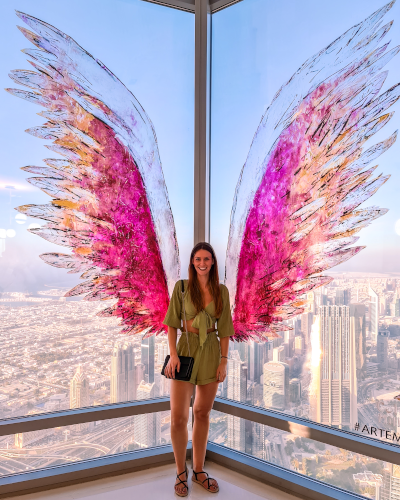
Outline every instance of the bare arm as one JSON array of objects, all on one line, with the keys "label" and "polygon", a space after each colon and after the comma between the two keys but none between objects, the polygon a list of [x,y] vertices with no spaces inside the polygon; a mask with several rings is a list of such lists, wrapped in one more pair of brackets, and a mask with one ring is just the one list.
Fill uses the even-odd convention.
[{"label": "bare arm", "polygon": [[216,375],[217,379],[217,382],[221,383],[225,380],[227,373],[227,360],[229,348],[229,337],[225,337],[220,339],[221,359],[220,364],[217,369]]},{"label": "bare arm", "polygon": [[171,356],[178,353],[177,352],[176,346],[177,344],[177,329],[172,327],[168,326],[168,335],[169,351]]},{"label": "bare arm", "polygon": [[[229,337],[225,337],[220,339],[221,356],[223,356],[228,357],[229,345]],[[221,358],[224,359],[226,358]]]},{"label": "bare arm", "polygon": [[168,339],[170,355],[170,359],[164,373],[167,378],[175,378],[175,371],[179,372],[180,368],[180,361],[178,356],[176,347],[177,343],[177,329],[172,327],[168,326]]}]

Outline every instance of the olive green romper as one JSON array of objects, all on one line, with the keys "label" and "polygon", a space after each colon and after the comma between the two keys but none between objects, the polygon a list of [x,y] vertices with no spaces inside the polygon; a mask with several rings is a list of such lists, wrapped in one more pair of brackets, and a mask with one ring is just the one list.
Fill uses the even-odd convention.
[{"label": "olive green romper", "polygon": [[[229,293],[225,285],[220,284],[220,288],[223,307],[220,317],[216,318],[214,301],[207,305],[200,313],[196,314],[196,310],[191,300],[189,291],[187,290],[188,280],[184,280],[184,300],[186,316],[187,321],[194,319],[192,326],[199,330],[199,334],[188,332],[190,350],[190,354],[194,359],[194,364],[190,381],[193,385],[204,385],[216,381],[216,371],[220,363],[220,347],[218,337],[222,338],[234,335],[234,331],[230,308]],[[187,340],[184,325],[184,317],[182,307],[181,281],[178,281],[175,286],[163,324],[181,330],[182,334],[177,345],[177,354],[183,356],[189,356]],[[207,330],[214,327],[217,321],[217,329],[207,334]]]}]

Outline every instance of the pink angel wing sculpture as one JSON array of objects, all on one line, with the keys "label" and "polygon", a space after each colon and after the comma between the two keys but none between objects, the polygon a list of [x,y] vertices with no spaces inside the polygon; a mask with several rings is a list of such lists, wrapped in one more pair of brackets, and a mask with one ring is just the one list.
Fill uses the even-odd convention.
[{"label": "pink angel wing sculpture", "polygon": [[396,141],[396,133],[383,142],[363,150],[364,143],[387,123],[392,115],[386,111],[400,96],[400,84],[379,94],[388,73],[380,71],[399,51],[399,46],[388,51],[388,43],[381,43],[393,23],[380,27],[383,16],[392,8],[390,3],[350,30],[306,62],[278,92],[263,117],[254,137],[246,162],[242,169],[235,193],[226,258],[226,283],[232,300],[236,340],[277,336],[277,332],[290,328],[283,321],[303,312],[304,293],[329,282],[331,278],[319,274],[357,254],[363,247],[351,245],[357,241],[357,232],[388,211],[377,207],[359,208],[361,204],[376,192],[389,176],[372,177],[376,166],[364,169]]},{"label": "pink angel wing sculpture", "polygon": [[82,273],[83,282],[68,292],[67,296],[85,295],[85,300],[104,300],[115,299],[113,304],[98,314],[119,317],[123,326],[122,333],[145,332],[146,336],[163,331],[162,322],[169,303],[169,296],[179,275],[179,256],[174,224],[164,180],[155,132],[149,117],[134,96],[101,62],[95,59],[67,35],[46,23],[18,11],[17,15],[32,29],[18,28],[37,48],[25,50],[35,71],[16,70],[9,75],[15,82],[34,90],[7,89],[10,93],[46,108],[39,114],[48,120],[44,125],[27,130],[32,135],[54,142],[46,147],[65,159],[45,159],[46,167],[27,166],[22,169],[39,175],[27,180],[53,198],[47,205],[27,205],[17,208],[21,213],[47,221],[43,227],[29,230],[49,241],[71,249],[70,253],[49,253],[39,256],[51,266],[68,269],[70,273]]}]

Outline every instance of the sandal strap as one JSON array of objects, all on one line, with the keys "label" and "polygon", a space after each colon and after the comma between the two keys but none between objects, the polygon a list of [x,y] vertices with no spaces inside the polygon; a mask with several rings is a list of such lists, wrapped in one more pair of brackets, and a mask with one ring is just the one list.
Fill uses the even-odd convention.
[{"label": "sandal strap", "polygon": [[185,484],[186,483],[188,482],[188,477],[186,480],[182,480],[181,481],[180,476],[185,473],[188,475],[188,471],[186,466],[186,469],[182,472],[181,473],[176,475],[176,478],[180,481],[174,485],[175,487],[183,483],[186,488],[188,488],[188,484]]},{"label": "sandal strap", "polygon": [[178,476],[177,477],[179,480],[180,481],[173,486],[175,487],[181,484],[182,484],[187,488],[188,488],[188,484],[184,484],[187,483],[187,480],[184,481],[179,479]]},{"label": "sandal strap", "polygon": [[[193,469],[193,472],[196,476],[196,481],[197,479],[197,475],[200,474],[205,474],[207,476],[206,479],[205,478],[202,482],[203,485],[207,480],[208,484],[208,488],[206,489],[210,489],[210,484],[210,480],[216,480],[213,478],[209,477],[209,474],[207,472],[203,471],[198,472],[196,473]],[[211,485],[211,486],[215,486],[216,485]]]},{"label": "sandal strap", "polygon": [[196,481],[197,479],[197,475],[199,474],[206,474],[208,477],[208,473],[204,472],[206,471],[195,472],[193,469],[193,474],[195,474],[196,476]]}]

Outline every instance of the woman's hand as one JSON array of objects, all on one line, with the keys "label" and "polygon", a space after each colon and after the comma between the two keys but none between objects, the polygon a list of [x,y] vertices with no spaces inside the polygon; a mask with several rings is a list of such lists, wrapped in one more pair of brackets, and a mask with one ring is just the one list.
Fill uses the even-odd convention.
[{"label": "woman's hand", "polygon": [[217,381],[218,383],[222,383],[225,379],[227,375],[227,360],[226,358],[222,358],[219,365],[217,369],[216,375]]},{"label": "woman's hand", "polygon": [[164,371],[166,377],[168,378],[175,379],[175,371],[179,372],[180,370],[180,362],[179,358],[177,354],[171,354],[170,357],[169,361]]}]

